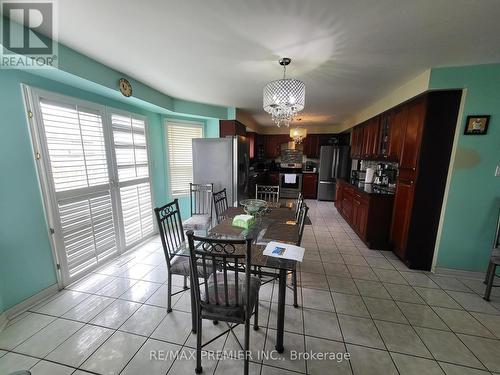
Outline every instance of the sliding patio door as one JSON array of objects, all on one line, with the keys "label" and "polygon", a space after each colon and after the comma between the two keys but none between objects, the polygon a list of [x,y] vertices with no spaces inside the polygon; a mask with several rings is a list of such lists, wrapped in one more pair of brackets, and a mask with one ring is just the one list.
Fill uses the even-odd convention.
[{"label": "sliding patio door", "polygon": [[118,113],[103,106],[34,89],[26,88],[27,103],[38,170],[41,182],[45,208],[63,287],[91,271],[108,259],[118,255],[154,232],[146,138],[146,125],[145,120],[130,114]]}]

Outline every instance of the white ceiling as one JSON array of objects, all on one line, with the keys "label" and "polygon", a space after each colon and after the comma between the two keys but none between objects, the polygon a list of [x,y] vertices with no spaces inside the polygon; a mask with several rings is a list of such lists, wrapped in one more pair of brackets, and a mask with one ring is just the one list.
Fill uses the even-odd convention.
[{"label": "white ceiling", "polygon": [[291,57],[293,61],[288,70],[289,76],[303,80],[306,85],[306,107],[302,116],[304,124],[330,125],[341,121],[430,67],[500,62],[500,0],[209,0],[73,0],[58,2],[59,41],[167,94],[184,99],[218,105],[233,106],[249,110],[261,125],[271,125],[269,117],[262,109],[262,89],[266,82],[281,77],[282,71],[276,60],[283,56]]}]

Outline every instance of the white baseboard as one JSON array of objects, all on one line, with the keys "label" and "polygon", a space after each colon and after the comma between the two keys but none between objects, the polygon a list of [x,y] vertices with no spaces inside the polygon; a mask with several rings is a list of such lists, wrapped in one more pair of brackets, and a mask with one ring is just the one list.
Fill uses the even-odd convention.
[{"label": "white baseboard", "polygon": [[2,316],[6,320],[5,323],[17,316],[22,313],[26,311],[33,306],[53,296],[59,291],[59,287],[57,283],[51,286],[28,298],[16,305],[10,308],[0,315],[0,328],[5,326],[5,324],[2,326]]},{"label": "white baseboard", "polygon": [[436,275],[451,276],[463,278],[477,279],[484,280],[485,276],[485,272],[478,272],[462,270],[452,269],[440,267],[436,267],[435,272]]}]

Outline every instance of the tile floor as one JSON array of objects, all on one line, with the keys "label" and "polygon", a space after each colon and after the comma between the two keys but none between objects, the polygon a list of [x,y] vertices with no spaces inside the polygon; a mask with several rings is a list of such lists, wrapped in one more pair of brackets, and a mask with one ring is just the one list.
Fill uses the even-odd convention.
[{"label": "tile floor", "polygon": [[[408,270],[392,253],[367,249],[329,202],[309,201],[311,225],[306,227],[303,240],[306,254],[300,273],[300,308],[293,308],[291,290],[287,295],[285,334],[285,353],[277,358],[257,358],[257,352],[274,348],[276,334],[277,286],[269,283],[261,288],[260,317],[261,329],[256,332],[251,329],[251,348],[255,358],[249,369],[252,374],[271,375],[300,373],[315,374],[478,374],[500,373],[500,292],[495,290],[491,304],[479,297],[484,287],[480,280],[440,276]],[[194,360],[186,359],[195,346],[195,338],[190,331],[190,299],[187,291],[173,297],[173,313],[166,315],[166,268],[159,240],[156,238],[136,251],[124,255],[15,319],[0,334],[0,375],[19,369],[30,369],[33,375],[94,374],[194,374]],[[207,358],[203,362],[204,374],[229,374],[242,373],[242,360]],[[291,350],[310,352],[350,353],[351,360],[290,359]],[[208,346],[208,350],[236,350],[239,346],[231,334],[218,338]],[[214,337],[224,329],[224,325],[204,322],[204,341]],[[178,354],[150,359],[151,351],[173,352]],[[181,290],[182,278],[173,278],[174,290]],[[236,335],[242,339],[242,327],[237,327]]]}]

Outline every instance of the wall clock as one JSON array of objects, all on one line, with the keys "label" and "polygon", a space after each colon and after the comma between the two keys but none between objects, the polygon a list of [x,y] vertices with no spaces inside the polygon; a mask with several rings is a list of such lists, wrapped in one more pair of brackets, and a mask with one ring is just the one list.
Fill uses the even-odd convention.
[{"label": "wall clock", "polygon": [[130,97],[132,94],[132,87],[130,83],[127,79],[123,78],[120,78],[119,83],[119,88],[121,93],[126,97]]}]

